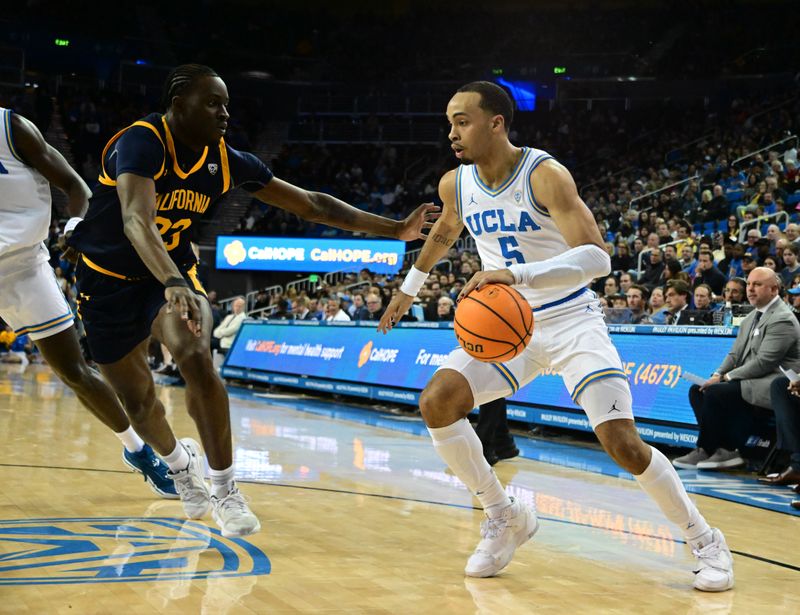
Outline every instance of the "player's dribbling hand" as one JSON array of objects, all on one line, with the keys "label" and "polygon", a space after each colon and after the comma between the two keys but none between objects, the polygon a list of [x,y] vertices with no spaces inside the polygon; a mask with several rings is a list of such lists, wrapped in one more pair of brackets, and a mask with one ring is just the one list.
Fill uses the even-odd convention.
[{"label": "player's dribbling hand", "polygon": [[492,270],[477,272],[472,277],[462,289],[457,298],[458,303],[471,292],[476,289],[479,290],[489,283],[498,283],[508,285],[513,285],[515,281],[514,277],[510,270],[506,269]]},{"label": "player's dribbling hand", "polygon": [[431,203],[425,203],[417,208],[401,222],[400,230],[397,239],[404,241],[413,241],[419,239],[423,240],[427,238],[427,232],[441,215],[441,208]]},{"label": "player's dribbling hand", "polygon": [[400,291],[398,292],[387,307],[379,322],[377,330],[385,334],[392,329],[394,325],[403,317],[410,308],[415,298]]},{"label": "player's dribbling hand", "polygon": [[165,297],[167,301],[167,313],[177,312],[182,320],[186,322],[188,328],[194,335],[200,337],[202,330],[202,314],[200,305],[194,292],[187,287],[179,286],[165,287]]}]

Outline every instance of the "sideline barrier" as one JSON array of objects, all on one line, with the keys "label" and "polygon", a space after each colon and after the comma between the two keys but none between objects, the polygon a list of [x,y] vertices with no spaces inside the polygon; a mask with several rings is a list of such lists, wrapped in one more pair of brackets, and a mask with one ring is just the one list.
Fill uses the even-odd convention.
[{"label": "sideline barrier", "polygon": [[[451,323],[401,323],[386,336],[376,332],[376,323],[281,321],[245,321],[220,371],[224,377],[416,405],[421,391],[436,369],[457,345]],[[688,399],[689,382],[680,377],[684,371],[707,376],[720,364],[732,345],[735,329],[723,327],[645,325],[609,325],[611,336],[619,352],[632,389],[634,414],[643,440],[683,446],[694,446],[697,435],[697,426]],[[508,399],[510,418],[523,422],[564,427],[586,431],[591,430],[583,412],[574,404],[559,375],[549,370]]]}]

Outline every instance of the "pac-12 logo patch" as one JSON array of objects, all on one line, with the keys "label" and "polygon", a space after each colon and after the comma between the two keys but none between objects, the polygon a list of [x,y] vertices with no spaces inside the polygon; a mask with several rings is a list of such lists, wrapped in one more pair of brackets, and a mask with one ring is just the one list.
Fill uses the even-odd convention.
[{"label": "pac-12 logo patch", "polygon": [[215,163],[209,163],[207,166],[208,170],[211,175],[216,175],[216,174],[218,170],[218,165]]},{"label": "pac-12 logo patch", "polygon": [[520,203],[522,198],[522,192],[518,190],[514,192],[514,198],[517,203]]},{"label": "pac-12 logo patch", "polygon": [[263,575],[270,574],[271,564],[265,553],[245,540],[224,538],[219,531],[197,522],[168,518],[122,518],[74,518],[10,520],[0,521],[0,585],[23,585],[160,581]]}]

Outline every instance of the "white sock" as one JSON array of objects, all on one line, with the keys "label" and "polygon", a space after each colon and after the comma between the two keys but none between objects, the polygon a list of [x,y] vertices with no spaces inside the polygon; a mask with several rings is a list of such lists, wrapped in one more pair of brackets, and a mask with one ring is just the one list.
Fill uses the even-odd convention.
[{"label": "white sock", "polygon": [[642,488],[657,504],[666,517],[681,528],[687,541],[696,548],[708,543],[711,536],[711,529],[705,520],[689,497],[676,471],[668,460],[660,451],[651,447],[652,455],[651,462],[642,474],[634,476]]},{"label": "white sock", "polygon": [[175,449],[168,455],[163,457],[163,459],[173,473],[184,470],[189,466],[190,460],[189,454],[180,441],[177,441]]},{"label": "white sock", "polygon": [[115,432],[115,434],[123,444],[128,452],[135,453],[141,451],[145,444],[144,442],[130,425],[124,432]]},{"label": "white sock", "polygon": [[211,495],[220,499],[225,497],[235,488],[234,473],[234,468],[233,465],[223,470],[215,470],[210,468],[209,472],[211,480]]},{"label": "white sock", "polygon": [[510,505],[511,501],[484,456],[481,442],[468,420],[464,418],[448,426],[440,428],[428,428],[435,450],[455,474],[479,500],[488,517],[497,517],[505,507]]}]

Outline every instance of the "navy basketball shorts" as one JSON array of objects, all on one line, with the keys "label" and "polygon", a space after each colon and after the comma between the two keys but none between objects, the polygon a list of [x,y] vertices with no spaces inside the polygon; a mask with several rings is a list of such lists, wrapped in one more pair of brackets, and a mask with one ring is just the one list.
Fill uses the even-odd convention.
[{"label": "navy basketball shorts", "polygon": [[[108,364],[120,361],[151,335],[151,327],[161,308],[166,303],[163,284],[151,277],[138,280],[119,279],[96,271],[80,260],[76,272],[78,292],[78,314],[83,322],[92,359],[99,364]],[[196,293],[205,296],[205,292],[197,279],[193,269],[183,274]]]}]

